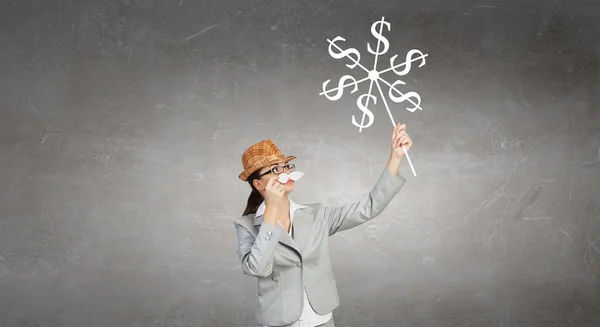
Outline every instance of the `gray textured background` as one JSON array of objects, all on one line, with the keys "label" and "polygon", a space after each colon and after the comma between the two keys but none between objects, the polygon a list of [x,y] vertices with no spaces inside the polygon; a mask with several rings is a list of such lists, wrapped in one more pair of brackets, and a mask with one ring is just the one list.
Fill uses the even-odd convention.
[{"label": "gray textured background", "polygon": [[423,110],[410,114],[402,103],[391,106],[397,121],[405,122],[414,144],[410,154],[418,176],[414,177],[405,159],[400,171],[409,181],[380,218],[332,238],[333,262],[342,304],[333,314],[338,326],[600,326],[600,3],[596,1],[370,1],[347,0],[249,1],[134,0],[122,1],[0,0],[0,326],[252,326],[256,281],[240,272],[232,220],[242,213],[250,187],[237,179],[241,154],[250,144],[270,137],[287,154],[296,155],[298,170],[306,172],[292,196],[296,202],[339,205],[360,199],[371,188],[387,159],[392,125],[380,101],[374,109],[375,123],[360,134],[350,117],[360,113],[354,102],[366,89],[333,102],[320,95],[322,82],[331,78],[334,85],[344,73],[362,77],[328,55],[326,38],[345,37],[345,46],[360,49],[363,64],[373,64],[365,43],[375,41],[370,32],[371,24],[383,16],[391,24],[389,52],[379,63],[415,48],[428,54],[426,66],[414,69],[404,78],[406,89],[421,94]]}]

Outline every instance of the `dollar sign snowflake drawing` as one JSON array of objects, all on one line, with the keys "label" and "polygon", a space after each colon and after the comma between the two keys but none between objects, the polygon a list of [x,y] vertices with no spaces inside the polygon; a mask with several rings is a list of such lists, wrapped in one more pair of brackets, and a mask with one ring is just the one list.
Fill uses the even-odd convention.
[{"label": "dollar sign snowflake drawing", "polygon": [[[349,58],[353,63],[345,65],[352,70],[358,66],[367,73],[367,76],[359,80],[350,75],[345,75],[341,77],[336,88],[326,90],[331,78],[322,84],[323,90],[319,95],[325,95],[330,101],[335,101],[341,98],[346,87],[353,87],[350,93],[358,92],[358,84],[370,79],[369,92],[360,95],[357,100],[357,105],[363,114],[360,123],[357,122],[356,117],[352,114],[352,123],[359,128],[359,132],[373,124],[374,118],[373,112],[369,108],[369,101],[372,100],[376,105],[378,97],[372,94],[374,84],[376,85],[381,99],[395,128],[396,124],[380,83],[386,84],[389,88],[388,96],[394,103],[409,102],[414,106],[405,108],[412,113],[418,109],[423,110],[420,106],[421,99],[418,93],[412,91],[404,93],[396,88],[400,85],[407,85],[402,80],[398,79],[391,84],[380,76],[392,70],[397,76],[404,76],[410,71],[412,62],[420,60],[419,68],[426,64],[425,59],[427,55],[416,49],[410,50],[406,55],[406,60],[401,63],[395,64],[398,54],[390,58],[390,67],[379,71],[377,70],[378,58],[389,50],[389,41],[382,35],[384,26],[389,32],[392,26],[382,17],[381,21],[374,22],[371,27],[371,33],[377,40],[377,47],[374,51],[368,42],[366,50],[375,56],[372,70],[368,69],[360,63],[361,56],[359,51],[355,48],[342,49],[335,42],[346,40],[342,37],[338,36],[332,40],[326,39],[329,43],[329,54],[335,59]],[[404,148],[404,150],[414,175],[417,176],[408,154]],[[364,123],[365,114],[368,118],[368,123]],[[334,47],[340,52],[335,52]],[[383,43],[383,49],[379,49]],[[346,85],[346,81],[352,81]],[[402,70],[397,70],[402,67]]]}]

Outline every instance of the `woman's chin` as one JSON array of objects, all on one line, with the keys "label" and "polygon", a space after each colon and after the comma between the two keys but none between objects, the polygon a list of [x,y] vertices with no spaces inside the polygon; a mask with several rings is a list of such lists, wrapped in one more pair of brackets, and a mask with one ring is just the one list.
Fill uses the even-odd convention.
[{"label": "woman's chin", "polygon": [[285,189],[289,192],[293,191],[295,187],[295,183],[292,181],[293,182],[289,182],[285,184],[284,185]]}]

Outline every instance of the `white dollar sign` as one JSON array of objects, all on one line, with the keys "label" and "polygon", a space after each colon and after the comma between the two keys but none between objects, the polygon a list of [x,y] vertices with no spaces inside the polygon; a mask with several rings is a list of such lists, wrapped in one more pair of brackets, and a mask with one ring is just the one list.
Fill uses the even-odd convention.
[{"label": "white dollar sign", "polygon": [[401,93],[399,91],[395,90],[396,85],[401,84],[401,85],[405,85],[406,84],[402,81],[400,80],[396,80],[392,85],[389,90],[389,95],[390,99],[396,103],[399,103],[407,100],[412,97],[415,97],[417,103],[414,108],[407,108],[408,111],[413,112],[417,109],[421,110],[420,105],[421,98],[420,97],[418,93],[412,91],[401,95],[400,97],[395,96],[392,92],[395,91],[399,93]]},{"label": "white dollar sign", "polygon": [[[356,55],[356,59],[354,60],[354,64],[345,64],[348,68],[352,69],[357,66],[360,60],[360,54],[358,50],[354,48],[350,48],[345,50],[341,50],[341,52],[337,53],[333,52],[332,46],[335,45],[334,43],[338,41],[345,41],[345,39],[339,36],[335,38],[334,37],[333,41],[329,41],[330,43],[328,50],[329,50],[329,54],[335,59],[341,59],[347,56],[351,59],[355,59],[350,56],[350,54],[352,54]],[[336,44],[337,49],[339,50],[339,48]]]},{"label": "white dollar sign", "polygon": [[390,60],[390,64],[393,70],[396,74],[401,76],[405,75],[410,71],[413,54],[419,53],[420,57],[421,58],[417,58],[414,60],[421,59],[421,64],[418,66],[421,67],[426,64],[424,55],[421,51],[414,49],[413,49],[408,52],[406,56],[406,60],[404,64],[405,68],[401,71],[397,71],[394,62],[398,55],[394,55]]},{"label": "white dollar sign", "polygon": [[383,25],[387,27],[388,31],[390,31],[390,23],[383,20],[383,17],[382,20],[374,23],[371,28],[371,32],[373,35],[378,41],[379,46],[379,42],[383,42],[384,48],[379,52],[376,51],[371,48],[370,44],[367,44],[368,51],[372,54],[375,55],[380,55],[384,54],[388,51],[389,47],[389,43],[386,37],[383,36],[380,31],[377,31],[376,28],[379,24],[383,24],[381,30],[383,29]]},{"label": "white dollar sign", "polygon": [[[330,96],[327,94],[326,87],[329,83],[331,79],[328,80],[323,83],[323,92],[324,94],[329,100],[334,101],[340,99],[343,94],[343,90],[345,87],[353,84],[354,87],[351,93],[355,93],[358,89],[357,82],[353,77],[349,75],[344,75],[346,76],[341,77],[338,83],[337,92],[334,96]],[[352,80],[353,82],[354,83],[345,84],[346,79],[347,80]]]},{"label": "white dollar sign", "polygon": [[357,105],[361,111],[369,117],[369,119],[366,125],[360,125],[356,120],[354,114],[352,117],[352,124],[360,128],[367,128],[371,126],[372,125],[374,116],[372,112],[362,103],[362,98],[367,97],[373,99],[373,103],[376,104],[377,98],[374,96],[370,94],[362,94],[357,100]]}]

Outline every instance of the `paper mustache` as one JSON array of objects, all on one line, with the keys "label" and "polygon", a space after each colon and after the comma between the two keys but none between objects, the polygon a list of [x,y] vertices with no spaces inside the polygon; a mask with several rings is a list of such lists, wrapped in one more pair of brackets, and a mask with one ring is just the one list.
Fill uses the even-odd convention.
[{"label": "paper mustache", "polygon": [[304,174],[304,172],[296,171],[292,172],[290,174],[282,173],[279,175],[278,180],[281,183],[287,183],[289,179],[296,181],[300,179]]}]

